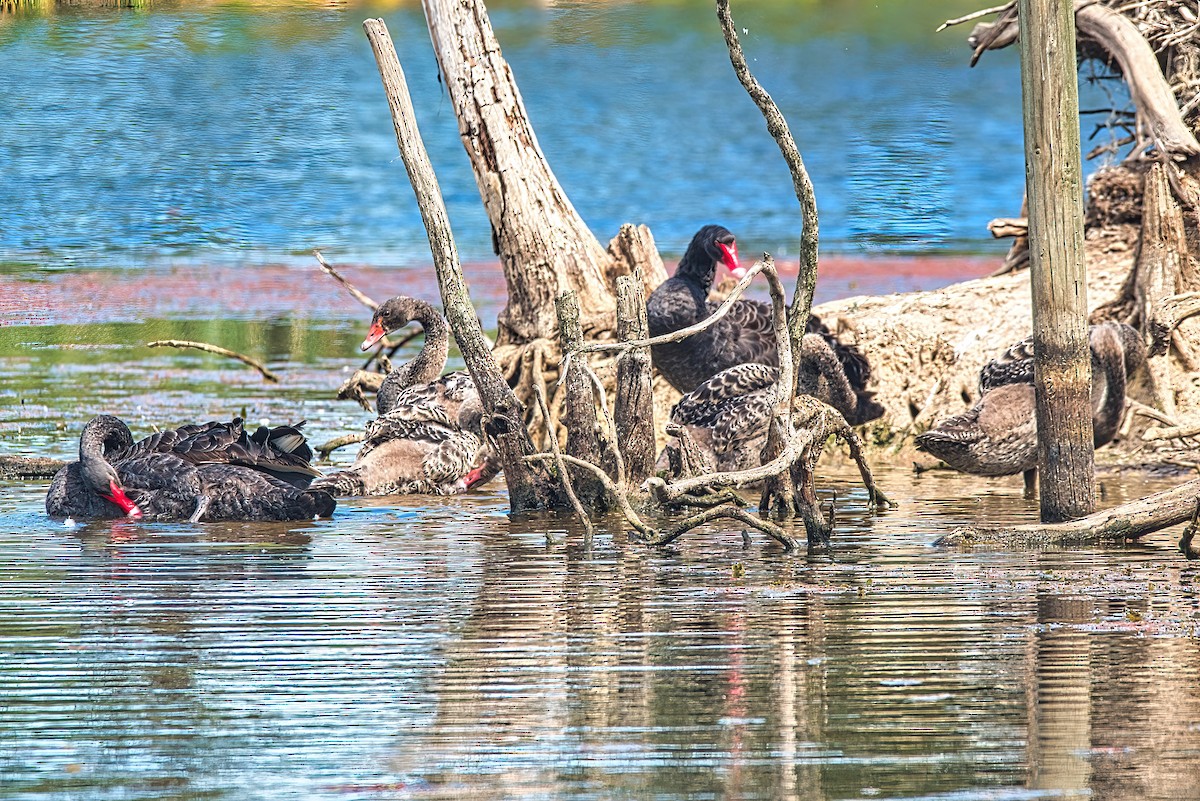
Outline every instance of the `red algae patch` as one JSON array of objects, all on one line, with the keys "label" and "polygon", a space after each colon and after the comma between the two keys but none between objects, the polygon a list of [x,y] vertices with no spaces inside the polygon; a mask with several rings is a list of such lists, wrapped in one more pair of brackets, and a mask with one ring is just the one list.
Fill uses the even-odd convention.
[{"label": "red algae patch", "polygon": [[[115,322],[138,322],[156,318],[185,319],[266,319],[283,316],[328,319],[364,317],[365,309],[315,266],[267,264],[263,265],[185,265],[166,269],[88,270],[37,273],[32,276],[0,275],[0,326],[41,325],[76,325]],[[931,289],[989,274],[999,261],[988,257],[932,257],[855,258],[829,255],[821,261],[816,301],[821,302],[857,295],[873,295]],[[432,266],[404,267],[361,265],[337,265],[345,277],[378,302],[400,292],[436,302],[440,296]],[[463,265],[474,303],[486,326],[493,325],[507,295],[504,277],[498,261]],[[797,274],[797,262],[779,262],[780,273],[788,278]]]}]

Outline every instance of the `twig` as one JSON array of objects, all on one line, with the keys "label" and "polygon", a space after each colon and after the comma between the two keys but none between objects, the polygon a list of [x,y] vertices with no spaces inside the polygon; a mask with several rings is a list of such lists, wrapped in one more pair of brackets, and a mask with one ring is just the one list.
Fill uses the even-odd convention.
[{"label": "twig", "polygon": [[379,304],[356,287],[343,276],[330,264],[325,259],[319,250],[314,250],[313,253],[317,260],[322,270],[331,277],[343,285],[352,296],[362,304],[373,311],[377,309]]},{"label": "twig", "polygon": [[576,513],[584,527],[584,548],[590,550],[592,546],[593,534],[593,525],[587,513],[575,492],[558,443],[556,433],[549,424],[550,415],[543,386],[539,383],[534,383],[533,388],[535,396],[543,417],[547,422],[548,436],[551,452],[555,461],[562,486]]},{"label": "twig", "polygon": [[[620,507],[627,520],[636,530],[649,537],[657,536],[658,532],[644,523],[630,505],[627,495],[622,489],[617,487],[610,477],[597,466],[587,461],[564,454],[560,454],[559,458],[567,464],[593,472],[601,482],[617,499]],[[536,453],[523,456],[524,462],[541,462],[555,460],[554,453]]]},{"label": "twig", "polygon": [[[756,262],[736,284],[719,307],[707,318],[691,326],[669,333],[638,340],[610,342],[592,342],[582,346],[575,353],[623,352],[635,348],[640,348],[681,341],[707,329],[726,315],[757,273],[764,269],[763,262]],[[571,355],[564,353],[564,359]]]},{"label": "twig", "polygon": [[712,508],[696,514],[667,529],[660,537],[649,542],[650,546],[659,547],[669,544],[696,527],[720,518],[730,518],[738,520],[766,534],[781,544],[785,551],[795,551],[797,543],[785,534],[782,528],[739,507],[726,505]]},{"label": "twig", "polygon": [[315,446],[315,449],[322,459],[327,460],[333,451],[342,447],[364,441],[365,435],[363,432],[356,432],[331,439],[323,444]]},{"label": "twig", "polygon": [[1012,4],[1007,2],[1006,4],[976,11],[961,17],[948,20],[944,22],[934,30],[936,32],[941,32],[949,27],[965,23],[986,16],[1003,12]]},{"label": "twig", "polygon": [[161,340],[148,343],[147,347],[191,348],[235,359],[240,361],[256,369],[266,380],[277,383],[281,380],[272,372],[261,363],[250,357],[225,348],[201,342],[182,340]]}]

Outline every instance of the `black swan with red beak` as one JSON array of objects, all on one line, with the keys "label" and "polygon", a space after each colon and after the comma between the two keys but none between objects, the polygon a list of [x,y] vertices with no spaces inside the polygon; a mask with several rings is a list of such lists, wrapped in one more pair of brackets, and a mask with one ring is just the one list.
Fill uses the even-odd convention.
[{"label": "black swan with red beak", "polygon": [[[678,342],[652,346],[652,358],[656,368],[679,392],[689,393],[717,374],[737,365],[756,363],[778,368],[778,349],[770,303],[738,299],[724,317],[705,330]],[[738,261],[735,236],[720,225],[706,225],[696,233],[680,261],[674,275],[654,290],[646,304],[650,336],[669,334],[696,324],[710,317],[719,305],[708,300],[718,266],[724,264],[737,279],[746,273]],[[856,347],[840,342],[815,315],[809,317],[806,336],[820,337],[836,356],[836,360],[808,359],[807,352],[822,353],[822,348],[810,348],[801,353],[797,369],[802,388],[835,408],[854,426],[882,416],[883,408],[866,388],[871,369],[865,357]]]},{"label": "black swan with red beak", "polygon": [[162,521],[272,521],[299,520],[331,516],[336,504],[329,492],[307,488],[312,479],[322,474],[310,465],[312,454],[297,426],[261,427],[250,436],[239,417],[228,423],[209,422],[157,433],[135,443],[125,422],[107,414],[92,418],[80,437],[79,460],[62,468],[53,478],[46,499],[46,513],[55,518],[94,519],[137,518]]}]

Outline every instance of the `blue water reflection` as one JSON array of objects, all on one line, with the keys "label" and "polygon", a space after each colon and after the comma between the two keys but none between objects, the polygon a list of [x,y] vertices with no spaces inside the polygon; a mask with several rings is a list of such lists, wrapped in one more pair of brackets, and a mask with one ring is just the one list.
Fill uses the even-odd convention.
[{"label": "blue water reflection", "polygon": [[[275,258],[323,247],[348,259],[420,264],[429,258],[424,232],[400,161],[375,66],[359,24],[371,9],[337,10],[282,6],[260,14],[242,7],[214,7],[17,17],[0,19],[0,59],[4,66],[0,166],[0,258],[53,266],[127,265],[184,255],[211,260]],[[545,152],[572,200],[597,235],[606,240],[626,221],[650,224],[664,252],[677,255],[699,223],[719,219],[737,230],[748,250],[794,256],[800,229],[790,177],[758,113],[735,79],[711,7],[698,3],[666,6],[580,4],[555,8],[501,7],[491,15]],[[816,184],[825,250],[855,253],[1001,250],[984,229],[988,219],[1017,212],[1023,184],[1019,83],[1014,53],[994,53],[969,70],[964,28],[932,33],[947,13],[974,7],[966,2],[933,4],[911,11],[918,31],[893,39],[834,4],[785,13],[776,6],[735,8],[752,69],[783,109]],[[464,259],[491,257],[490,232],[418,10],[387,13]]]}]

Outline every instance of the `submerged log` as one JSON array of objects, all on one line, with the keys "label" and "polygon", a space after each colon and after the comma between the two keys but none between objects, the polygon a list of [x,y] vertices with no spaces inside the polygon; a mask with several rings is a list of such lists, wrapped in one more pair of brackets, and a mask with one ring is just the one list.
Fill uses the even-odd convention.
[{"label": "submerged log", "polygon": [[0,455],[0,479],[35,479],[50,478],[67,464],[64,460],[42,457],[32,457],[5,455]]},{"label": "submerged log", "polygon": [[1187,521],[1192,518],[1200,496],[1200,479],[1193,479],[1178,487],[1072,521],[1054,524],[1032,524],[1002,527],[969,526],[960,528],[935,542],[939,546],[994,545],[1026,547],[1044,547],[1068,545],[1087,545],[1105,542],[1122,542]]}]

